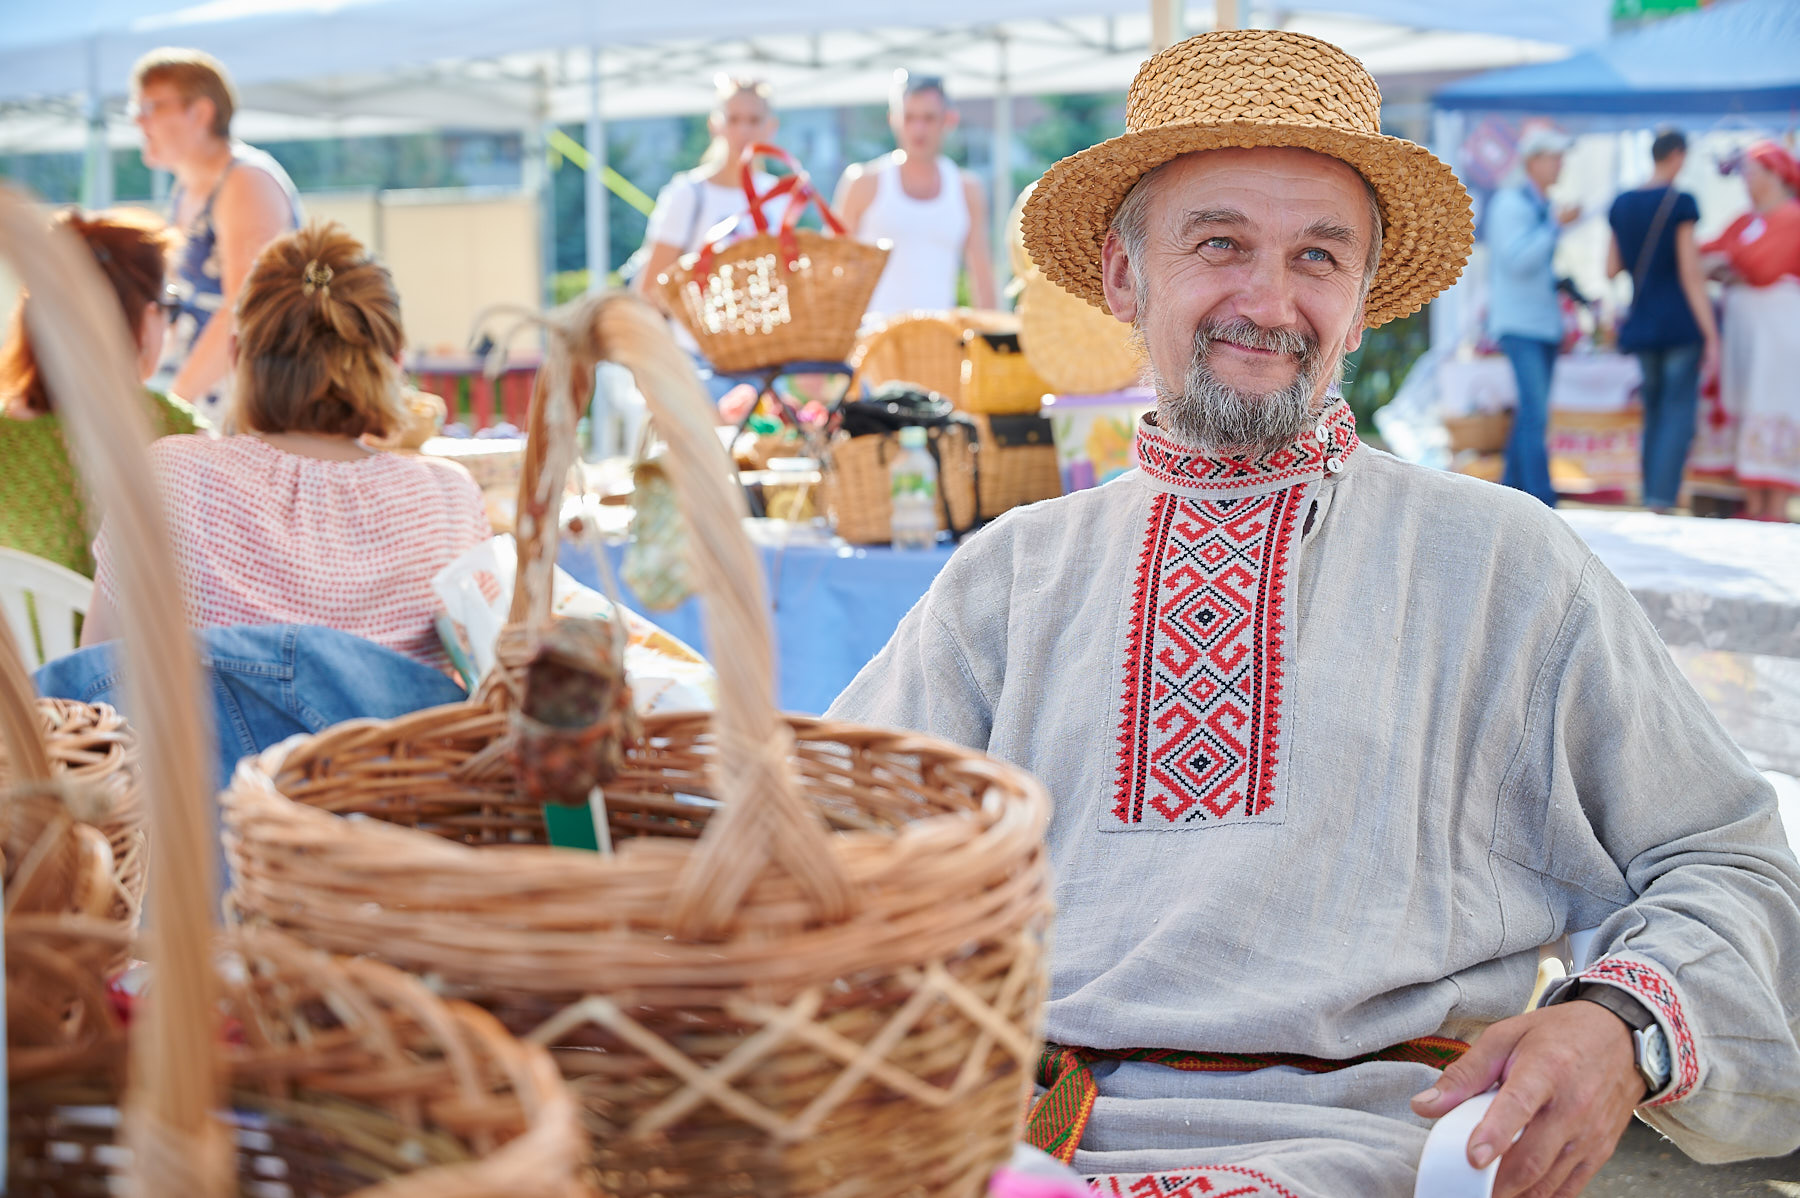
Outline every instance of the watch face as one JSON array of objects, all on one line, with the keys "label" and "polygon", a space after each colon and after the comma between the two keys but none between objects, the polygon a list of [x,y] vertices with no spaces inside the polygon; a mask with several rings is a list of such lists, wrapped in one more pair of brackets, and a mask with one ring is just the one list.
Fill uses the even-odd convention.
[{"label": "watch face", "polygon": [[1647,1080],[1654,1079],[1650,1087],[1652,1094],[1666,1085],[1671,1075],[1672,1065],[1666,1038],[1660,1025],[1655,1025],[1634,1035],[1640,1047],[1640,1067],[1647,1076]]}]

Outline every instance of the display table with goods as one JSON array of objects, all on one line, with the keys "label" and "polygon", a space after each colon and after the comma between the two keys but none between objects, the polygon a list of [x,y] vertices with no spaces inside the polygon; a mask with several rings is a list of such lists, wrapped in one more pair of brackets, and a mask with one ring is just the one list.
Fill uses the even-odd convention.
[{"label": "display table with goods", "polygon": [[[243,765],[224,798],[234,879],[230,903],[245,922],[429,975],[445,993],[480,1004],[515,1031],[551,1048],[586,1110],[593,1181],[607,1195],[936,1195],[975,1198],[1012,1152],[1040,1050],[1050,887],[1042,840],[1049,804],[1039,784],[1006,763],[926,737],[775,714],[767,596],[710,403],[662,319],[634,296],[581,301],[552,315],[520,494],[518,583],[495,669],[471,702],[294,739]],[[717,713],[635,715],[621,665],[622,620],[551,619],[549,585],[577,412],[602,357],[632,368],[667,447],[658,482],[639,466],[633,589],[675,599],[690,585],[704,598],[720,692]],[[664,483],[681,519],[645,519]]]},{"label": "display table with goods", "polygon": [[[1637,495],[1641,484],[1642,413],[1636,398],[1642,374],[1635,356],[1610,353],[1572,353],[1558,357],[1552,377],[1548,440],[1552,482],[1559,494],[1598,502],[1623,500]],[[1492,354],[1444,360],[1436,366],[1438,401],[1449,435],[1454,468],[1496,482],[1504,465],[1500,455],[1511,427],[1511,412],[1517,402],[1516,382],[1509,361]]]},{"label": "display table with goods", "polygon": [[[438,998],[421,982],[385,965],[331,957],[275,932],[215,929],[212,831],[198,662],[185,623],[147,453],[149,433],[115,301],[88,255],[68,234],[46,235],[39,209],[0,192],[0,245],[34,298],[33,342],[100,510],[117,529],[127,683],[142,715],[134,732],[105,709],[34,700],[16,648],[0,623],[0,814],[5,824],[5,1121],[7,1193],[44,1198],[130,1193],[141,1198],[337,1198],[342,1195],[578,1198],[579,1131],[574,1101],[545,1050],[519,1042],[482,1010]],[[153,918],[142,940],[135,932],[145,853]]]}]

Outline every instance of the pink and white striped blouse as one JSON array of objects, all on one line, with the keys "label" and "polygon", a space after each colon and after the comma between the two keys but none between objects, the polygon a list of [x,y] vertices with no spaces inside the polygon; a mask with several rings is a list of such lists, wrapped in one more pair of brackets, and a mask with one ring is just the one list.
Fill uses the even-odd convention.
[{"label": "pink and white striped blouse", "polygon": [[[364,638],[440,668],[447,663],[432,622],[439,606],[429,582],[443,566],[491,534],[480,491],[466,472],[448,463],[383,453],[352,461],[321,460],[285,452],[254,436],[238,435],[216,440],[200,436],[170,436],[153,443],[150,453],[164,499],[188,621],[196,627],[288,623],[330,627]],[[116,593],[105,528],[95,544],[97,587],[116,607],[129,600]]]}]

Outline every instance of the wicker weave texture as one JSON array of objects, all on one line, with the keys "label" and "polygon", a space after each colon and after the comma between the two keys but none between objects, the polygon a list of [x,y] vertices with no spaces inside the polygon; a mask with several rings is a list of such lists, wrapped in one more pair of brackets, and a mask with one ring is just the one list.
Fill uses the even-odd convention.
[{"label": "wicker weave texture", "polygon": [[1046,278],[1099,308],[1105,306],[1100,252],[1116,208],[1144,174],[1181,154],[1228,147],[1284,146],[1310,149],[1346,162],[1374,187],[1384,226],[1384,254],[1365,301],[1365,323],[1370,329],[1417,310],[1457,279],[1473,243],[1473,220],[1469,196],[1448,165],[1414,143],[1380,134],[1380,92],[1362,64],[1335,45],[1305,35],[1272,30],[1236,30],[1199,35],[1153,56],[1141,66],[1128,92],[1125,133],[1052,165],[1024,207],[1024,243]]},{"label": "wicker weave texture", "polygon": [[887,382],[905,382],[943,396],[954,404],[960,404],[964,383],[963,325],[940,314],[919,313],[895,318],[865,337],[856,350],[857,374],[849,394],[858,395],[863,387],[873,388]]},{"label": "wicker weave texture", "polygon": [[887,258],[887,249],[800,229],[796,234],[800,253],[791,270],[784,260],[777,235],[752,236],[718,253],[706,275],[697,275],[697,260],[685,259],[659,281],[665,300],[716,369],[727,372],[752,371],[790,361],[842,362],[849,357],[855,345],[857,330]]},{"label": "wicker weave texture", "polygon": [[[1039,1045],[1049,889],[1042,838],[1048,803],[1039,785],[1013,767],[929,738],[774,714],[766,602],[713,426],[693,374],[650,309],[630,297],[612,297],[555,313],[542,403],[581,402],[593,360],[605,355],[632,367],[667,440],[717,645],[721,701],[717,714],[650,716],[605,795],[613,855],[547,849],[541,812],[518,795],[505,750],[509,690],[490,686],[481,702],[337,727],[243,763],[225,797],[238,914],[339,951],[365,952],[434,977],[454,995],[480,1002],[512,1028],[551,1046],[584,1102],[600,1188],[605,1194],[978,1195],[1015,1140]],[[528,537],[522,559],[548,552],[549,533]]]},{"label": "wicker weave texture", "polygon": [[[820,488],[821,501],[838,536],[851,543],[864,545],[885,544],[891,540],[892,508],[889,465],[901,451],[896,434],[851,436],[839,434],[830,442]],[[977,519],[976,466],[978,442],[972,442],[962,428],[931,430],[941,466],[939,485],[948,502],[949,514],[958,529],[967,530]],[[939,531],[947,528],[942,503],[937,512]]]},{"label": "wicker weave texture", "polygon": [[1063,492],[1061,473],[1054,441],[1047,431],[1041,443],[1001,446],[994,435],[990,416],[973,416],[978,429],[981,469],[979,483],[980,518],[984,520],[992,519],[1015,507],[1061,496]]},{"label": "wicker weave texture", "polygon": [[1130,326],[1062,289],[1034,271],[1025,279],[1017,306],[1021,322],[1020,339],[1025,356],[1053,392],[1060,395],[1106,394],[1137,384],[1145,366],[1142,355],[1133,343]]}]

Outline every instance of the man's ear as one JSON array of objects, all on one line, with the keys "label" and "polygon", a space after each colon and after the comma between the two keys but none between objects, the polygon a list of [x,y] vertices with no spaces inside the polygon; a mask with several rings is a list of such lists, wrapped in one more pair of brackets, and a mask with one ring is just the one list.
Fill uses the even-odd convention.
[{"label": "man's ear", "polygon": [[1347,355],[1356,351],[1362,343],[1365,330],[1365,313],[1366,301],[1359,301],[1350,330],[1346,335],[1343,353]]},{"label": "man's ear", "polygon": [[1136,320],[1140,301],[1137,291],[1137,281],[1122,240],[1115,231],[1109,231],[1102,250],[1103,284],[1106,301],[1113,315],[1122,322],[1131,323]]}]

